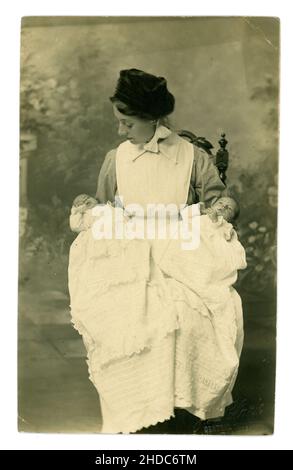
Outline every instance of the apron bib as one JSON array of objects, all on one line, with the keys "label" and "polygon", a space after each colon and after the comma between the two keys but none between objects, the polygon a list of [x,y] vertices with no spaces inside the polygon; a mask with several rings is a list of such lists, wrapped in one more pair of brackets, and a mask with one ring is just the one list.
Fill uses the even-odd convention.
[{"label": "apron bib", "polygon": [[194,150],[192,144],[173,133],[170,136],[159,144],[162,151],[158,153],[147,151],[135,158],[135,146],[128,141],[122,143],[118,146],[116,157],[117,194],[124,208],[130,204],[138,204],[146,210],[148,204],[175,204],[180,210],[180,205],[185,205],[187,201],[194,156]]}]

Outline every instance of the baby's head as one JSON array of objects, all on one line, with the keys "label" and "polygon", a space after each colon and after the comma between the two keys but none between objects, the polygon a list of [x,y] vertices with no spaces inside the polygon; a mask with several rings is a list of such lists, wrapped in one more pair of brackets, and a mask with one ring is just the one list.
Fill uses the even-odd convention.
[{"label": "baby's head", "polygon": [[73,206],[77,208],[83,208],[86,210],[90,209],[96,206],[97,204],[97,200],[92,197],[86,194],[79,194],[73,201]]},{"label": "baby's head", "polygon": [[225,196],[218,199],[211,207],[216,213],[218,216],[222,216],[226,221],[231,223],[235,222],[238,217],[240,212],[240,208],[238,202],[233,198],[229,196]]}]

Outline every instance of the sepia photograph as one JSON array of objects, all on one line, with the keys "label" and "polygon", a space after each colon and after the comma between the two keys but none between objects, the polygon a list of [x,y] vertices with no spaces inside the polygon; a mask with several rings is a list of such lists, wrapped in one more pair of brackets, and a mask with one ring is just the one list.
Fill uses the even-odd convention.
[{"label": "sepia photograph", "polygon": [[273,435],[274,429],[276,354],[277,242],[278,188],[280,19],[268,16],[24,16],[21,22],[20,89],[18,340],[18,430],[23,433],[236,435],[247,436]]}]

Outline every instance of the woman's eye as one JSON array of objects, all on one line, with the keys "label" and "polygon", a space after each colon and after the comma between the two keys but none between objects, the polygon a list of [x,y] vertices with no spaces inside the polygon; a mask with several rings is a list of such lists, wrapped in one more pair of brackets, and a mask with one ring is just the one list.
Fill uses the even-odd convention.
[{"label": "woman's eye", "polygon": [[133,126],[133,124],[131,124],[120,121],[119,124],[120,125],[121,125],[127,128],[128,129],[132,128]]}]

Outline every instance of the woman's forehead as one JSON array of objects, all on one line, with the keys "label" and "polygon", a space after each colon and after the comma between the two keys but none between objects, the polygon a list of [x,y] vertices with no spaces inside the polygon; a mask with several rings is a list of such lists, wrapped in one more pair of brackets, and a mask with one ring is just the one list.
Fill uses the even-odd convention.
[{"label": "woman's forehead", "polygon": [[113,104],[113,111],[116,118],[120,120],[125,120],[130,121],[130,122],[134,120],[134,117],[132,116],[128,116],[120,112],[117,108],[115,104]]}]

